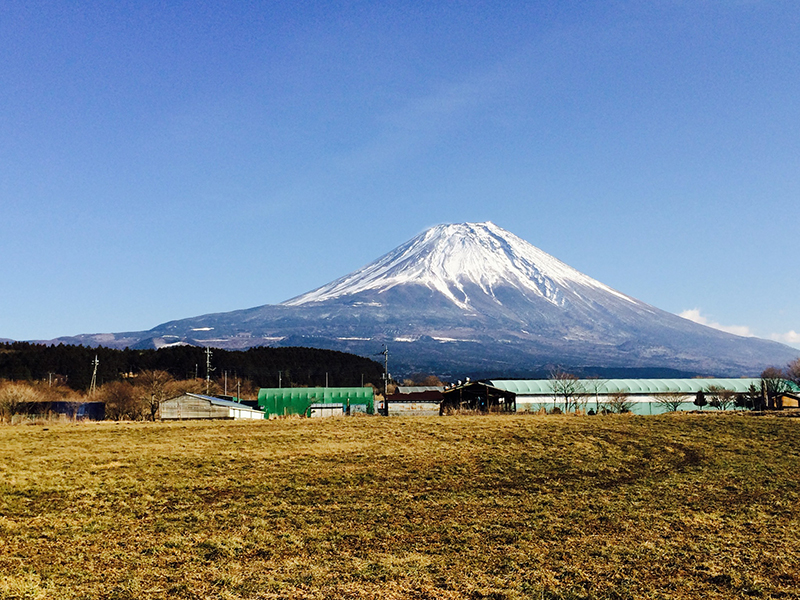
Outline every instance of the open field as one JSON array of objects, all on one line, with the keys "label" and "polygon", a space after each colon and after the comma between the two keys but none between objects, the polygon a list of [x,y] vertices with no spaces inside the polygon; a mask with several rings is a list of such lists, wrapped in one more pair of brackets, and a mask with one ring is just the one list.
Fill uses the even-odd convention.
[{"label": "open field", "polygon": [[663,598],[797,598],[800,588],[800,419],[743,416],[674,414],[654,417],[493,416],[489,417],[309,419],[255,422],[114,423],[0,427],[0,598]]}]

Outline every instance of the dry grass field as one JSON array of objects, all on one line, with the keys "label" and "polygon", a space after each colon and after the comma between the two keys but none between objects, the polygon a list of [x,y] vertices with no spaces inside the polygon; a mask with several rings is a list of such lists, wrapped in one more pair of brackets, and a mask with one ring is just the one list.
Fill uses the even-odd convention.
[{"label": "dry grass field", "polygon": [[87,599],[226,598],[799,598],[800,593],[800,419],[743,416],[674,414],[657,417],[492,416],[401,419],[368,418],[245,422],[123,423],[0,426],[0,598],[83,598]]}]

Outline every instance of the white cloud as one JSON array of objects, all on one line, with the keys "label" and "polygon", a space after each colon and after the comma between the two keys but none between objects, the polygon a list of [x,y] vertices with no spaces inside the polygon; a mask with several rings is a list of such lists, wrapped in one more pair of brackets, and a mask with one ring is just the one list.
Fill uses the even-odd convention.
[{"label": "white cloud", "polygon": [[[723,325],[713,321],[701,314],[700,309],[696,308],[682,311],[679,316],[699,324],[714,328],[729,333],[745,337],[757,337],[755,333],[747,326],[733,325]],[[800,348],[800,333],[791,330],[785,333],[773,333],[769,335],[769,339],[798,348]]]},{"label": "white cloud", "polygon": [[786,344],[796,347],[800,348],[800,333],[793,330],[788,331],[790,332],[784,333],[773,333],[769,335],[770,339]]},{"label": "white cloud", "polygon": [[745,337],[755,337],[755,335],[748,326],[738,325],[725,325],[712,321],[701,314],[699,309],[693,309],[685,310],[679,314],[679,316],[699,324],[714,328],[729,333]]}]

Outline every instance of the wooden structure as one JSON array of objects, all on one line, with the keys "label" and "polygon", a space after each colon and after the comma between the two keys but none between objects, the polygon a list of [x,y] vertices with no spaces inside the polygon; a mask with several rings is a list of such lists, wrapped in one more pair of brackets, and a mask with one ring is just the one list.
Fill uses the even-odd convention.
[{"label": "wooden structure", "polygon": [[783,392],[780,396],[780,398],[777,403],[781,408],[796,408],[800,407],[800,393],[790,392]]},{"label": "wooden structure", "polygon": [[441,391],[436,388],[431,388],[426,390],[407,393],[398,393],[389,395],[387,399],[388,400],[389,416],[434,416],[440,414],[440,406],[444,397]]},{"label": "wooden structure", "polygon": [[443,396],[440,409],[440,414],[446,414],[450,412],[466,411],[485,412],[516,412],[516,393],[504,390],[484,382],[468,382],[447,388],[442,392]]},{"label": "wooden structure", "polygon": [[165,420],[202,419],[228,419],[232,420],[249,419],[264,419],[264,412],[240,403],[211,396],[190,393],[186,393],[180,396],[163,401],[160,405],[160,419]]}]

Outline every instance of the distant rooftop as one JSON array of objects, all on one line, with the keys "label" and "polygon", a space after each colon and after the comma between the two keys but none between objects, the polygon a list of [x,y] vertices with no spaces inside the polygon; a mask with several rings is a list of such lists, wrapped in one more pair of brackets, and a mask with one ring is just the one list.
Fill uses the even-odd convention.
[{"label": "distant rooftop", "polygon": [[185,395],[190,396],[208,401],[213,405],[224,406],[241,409],[256,410],[260,412],[260,410],[234,401],[222,399],[217,397],[200,394],[190,393],[187,392]]},{"label": "distant rooftop", "polygon": [[403,394],[419,393],[433,391],[438,391],[440,392],[444,390],[444,386],[397,386],[396,393]]},{"label": "distant rooftop", "polygon": [[[713,386],[733,391],[739,393],[746,393],[752,384],[757,388],[760,386],[760,378],[710,378],[706,379],[697,378],[693,379],[582,379],[585,391],[600,394],[610,394],[622,392],[633,394],[649,394],[671,392],[682,392],[688,394],[695,394],[699,391],[704,391]],[[546,379],[537,380],[492,380],[488,382],[495,387],[521,395],[553,395],[552,380]],[[800,391],[799,387],[788,381],[791,388]]]}]

